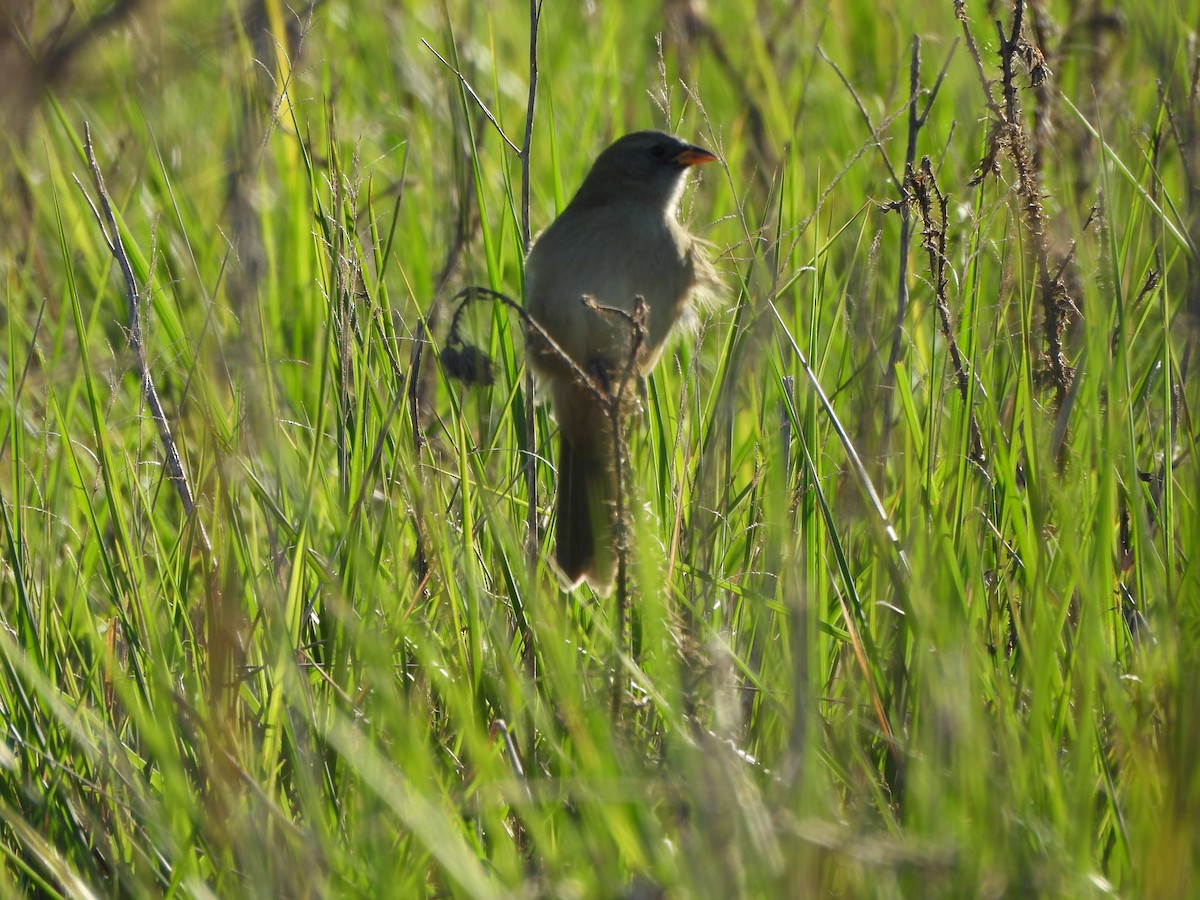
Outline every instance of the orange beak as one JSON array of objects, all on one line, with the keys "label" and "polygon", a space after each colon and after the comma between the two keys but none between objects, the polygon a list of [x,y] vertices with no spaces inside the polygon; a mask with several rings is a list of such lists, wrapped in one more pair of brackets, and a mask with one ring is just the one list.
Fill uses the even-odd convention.
[{"label": "orange beak", "polygon": [[673,160],[676,164],[685,167],[708,163],[717,160],[717,156],[711,152],[701,147],[694,145],[689,145],[675,156]]}]

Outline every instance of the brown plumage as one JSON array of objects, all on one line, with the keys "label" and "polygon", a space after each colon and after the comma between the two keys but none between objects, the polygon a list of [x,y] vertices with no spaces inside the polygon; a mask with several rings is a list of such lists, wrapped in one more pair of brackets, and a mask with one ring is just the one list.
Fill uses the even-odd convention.
[{"label": "brown plumage", "polygon": [[554,559],[565,584],[572,588],[585,581],[601,594],[611,590],[616,566],[614,535],[617,490],[613,433],[607,407],[559,355],[559,349],[593,379],[613,390],[629,362],[634,334],[628,319],[589,308],[583,300],[633,313],[638,296],[647,302],[646,335],[636,358],[636,375],[645,376],[654,367],[673,331],[693,324],[692,301],[716,296],[721,284],[702,244],[676,221],[676,209],[689,167],[716,159],[713,153],[661,132],[643,131],[623,136],[600,154],[569,206],[535,241],[526,263],[526,310],[557,347],[556,351],[533,328],[527,330],[530,362],[551,399],[560,430]]}]

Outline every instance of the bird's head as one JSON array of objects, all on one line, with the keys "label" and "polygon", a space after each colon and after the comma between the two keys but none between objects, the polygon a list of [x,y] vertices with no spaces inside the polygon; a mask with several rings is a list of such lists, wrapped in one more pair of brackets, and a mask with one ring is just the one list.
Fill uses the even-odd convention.
[{"label": "bird's head", "polygon": [[618,139],[599,155],[579,191],[576,201],[597,202],[619,198],[626,199],[639,198],[660,206],[673,206],[683,183],[683,176],[690,167],[716,160],[716,156],[709,151],[665,132],[641,131],[628,134]]}]

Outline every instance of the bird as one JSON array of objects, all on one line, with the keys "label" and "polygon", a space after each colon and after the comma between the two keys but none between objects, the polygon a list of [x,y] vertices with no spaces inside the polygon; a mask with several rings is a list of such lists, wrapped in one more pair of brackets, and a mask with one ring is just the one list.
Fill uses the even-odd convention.
[{"label": "bird", "polygon": [[525,261],[526,358],[535,375],[539,397],[548,394],[559,429],[553,563],[564,589],[572,590],[585,582],[600,596],[611,592],[617,569],[617,454],[611,410],[633,407],[621,401],[651,372],[673,335],[695,328],[697,306],[716,302],[722,291],[721,279],[708,253],[709,246],[678,222],[677,209],[690,169],[719,159],[713,152],[662,131],[639,131],[622,136],[600,153],[571,201],[533,243]]}]

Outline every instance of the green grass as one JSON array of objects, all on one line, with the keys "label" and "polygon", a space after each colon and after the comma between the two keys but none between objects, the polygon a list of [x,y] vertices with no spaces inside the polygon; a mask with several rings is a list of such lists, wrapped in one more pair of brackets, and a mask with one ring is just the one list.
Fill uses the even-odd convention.
[{"label": "green grass", "polygon": [[[275,35],[199,4],[161,3],[102,33],[35,104],[27,128],[10,127],[0,255],[5,303],[0,416],[0,893],[54,896],[569,896],[1182,897],[1200,894],[1200,529],[1195,380],[1197,107],[1188,43],[1200,6],[1182,2],[1100,18],[1089,4],[1054,3],[1041,12],[1050,71],[1038,161],[1049,251],[1077,309],[1063,343],[1076,378],[1061,402],[1046,382],[1042,295],[1034,241],[1012,161],[973,184],[994,118],[953,9],[893,2],[808,4],[709,3],[705,29],[669,28],[658,4],[546,4],[541,25],[529,219],[536,232],[565,204],[598,150],[624,130],[667,126],[722,153],[684,200],[685,216],[719,253],[729,297],[656,370],[630,438],[635,511],[629,624],[612,598],[561,594],[546,564],[554,422],[540,405],[529,445],[520,323],[498,302],[472,305],[466,329],[496,365],[491,387],[448,380],[428,346],[413,408],[414,346],[422,316],[443,341],[453,295],[466,284],[522,294],[521,163],[423,39],[454,64],[519,147],[526,117],[529,23],[523,4],[322,3],[307,28],[273,1],[262,4]],[[947,310],[971,378],[960,396],[915,208],[900,356],[889,373],[901,264],[901,196],[913,34],[921,36],[920,109],[950,58],[916,145],[946,196]],[[141,292],[147,356],[197,501],[186,516],[136,374],[122,281],[83,189],[98,200],[82,148],[87,121]],[[1000,75],[997,30],[981,3],[967,8],[987,78]],[[536,459],[538,532],[530,543],[525,461]],[[1017,68],[1025,129],[1038,102],[1028,71]],[[30,34],[46,39],[61,8],[40,5]]]}]

